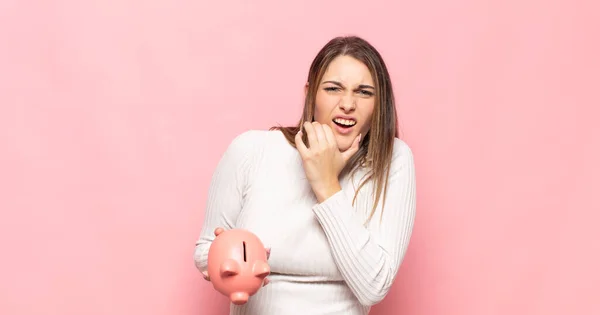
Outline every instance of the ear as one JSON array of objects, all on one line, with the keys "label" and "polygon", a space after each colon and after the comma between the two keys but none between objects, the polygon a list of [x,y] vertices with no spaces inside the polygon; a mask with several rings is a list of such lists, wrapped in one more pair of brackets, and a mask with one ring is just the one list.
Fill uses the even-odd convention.
[{"label": "ear", "polygon": [[239,266],[238,262],[232,259],[227,259],[221,263],[220,268],[220,273],[222,277],[231,277],[239,274],[240,270],[240,266]]},{"label": "ear", "polygon": [[305,98],[308,92],[309,84],[309,83],[308,81],[305,85],[304,91],[305,95]]},{"label": "ear", "polygon": [[270,267],[266,262],[258,260],[257,259],[254,263],[253,268],[253,274],[257,277],[264,279],[266,277],[270,274]]}]

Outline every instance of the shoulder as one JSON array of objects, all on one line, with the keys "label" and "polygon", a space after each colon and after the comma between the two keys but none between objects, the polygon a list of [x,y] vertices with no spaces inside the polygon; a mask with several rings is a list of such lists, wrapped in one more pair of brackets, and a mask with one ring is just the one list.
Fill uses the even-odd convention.
[{"label": "shoulder", "polygon": [[391,167],[391,172],[396,171],[409,169],[412,171],[414,168],[414,159],[413,152],[410,146],[404,141],[398,138],[394,139]]},{"label": "shoulder", "polygon": [[281,132],[273,130],[268,130],[251,129],[242,132],[236,135],[231,142],[229,146],[252,148],[250,147],[264,146],[270,144],[274,144],[281,141],[282,137]]},{"label": "shoulder", "polygon": [[253,130],[247,130],[240,133],[236,135],[233,139],[230,144],[231,147],[252,147],[265,141],[267,133],[267,131],[261,130],[257,130],[251,129]]},{"label": "shoulder", "polygon": [[250,178],[265,164],[267,156],[280,156],[284,149],[287,143],[281,132],[268,130],[253,130],[244,131],[236,135],[230,142],[224,154],[226,161],[236,166],[243,176]]},{"label": "shoulder", "polygon": [[244,155],[248,157],[251,156],[255,157],[261,155],[265,150],[265,148],[269,148],[269,151],[277,150],[278,147],[282,147],[282,144],[288,144],[280,131],[251,129],[242,132],[236,135],[229,144],[227,151],[236,154]]}]

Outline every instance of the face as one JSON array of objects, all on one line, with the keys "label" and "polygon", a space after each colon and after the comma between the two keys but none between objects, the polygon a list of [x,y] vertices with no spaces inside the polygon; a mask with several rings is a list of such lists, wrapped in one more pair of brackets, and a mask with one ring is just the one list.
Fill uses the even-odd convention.
[{"label": "face", "polygon": [[375,105],[375,88],[374,81],[367,66],[360,61],[350,56],[339,56],[330,63],[319,84],[316,96],[314,116],[317,122],[331,127],[335,136],[339,148],[342,152],[348,149],[356,137],[361,133],[363,138],[371,126],[371,119]]}]

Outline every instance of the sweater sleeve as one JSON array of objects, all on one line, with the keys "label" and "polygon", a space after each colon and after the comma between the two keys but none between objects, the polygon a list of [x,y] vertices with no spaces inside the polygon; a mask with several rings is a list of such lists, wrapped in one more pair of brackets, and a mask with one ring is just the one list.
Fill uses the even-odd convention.
[{"label": "sweater sleeve", "polygon": [[405,254],[411,237],[416,209],[416,196],[414,163],[411,150],[404,143],[399,153],[395,153],[391,166],[387,189],[387,195],[382,213],[381,201],[369,224],[365,227],[363,219],[357,212],[371,212],[373,201],[369,193],[360,194],[353,207],[351,199],[344,191],[340,191],[321,203],[314,206],[313,210],[327,237],[336,263],[345,281],[361,304],[368,306],[380,303],[390,290]]},{"label": "sweater sleeve", "polygon": [[217,227],[222,227],[226,230],[234,228],[236,224],[236,220],[242,208],[247,184],[248,177],[253,167],[253,158],[256,147],[256,131],[248,131],[239,135],[231,142],[219,161],[211,179],[209,186],[203,223],[199,237],[196,242],[194,253],[194,259],[197,269],[203,272],[207,270],[207,265],[208,251],[212,242],[215,238],[214,231]]}]

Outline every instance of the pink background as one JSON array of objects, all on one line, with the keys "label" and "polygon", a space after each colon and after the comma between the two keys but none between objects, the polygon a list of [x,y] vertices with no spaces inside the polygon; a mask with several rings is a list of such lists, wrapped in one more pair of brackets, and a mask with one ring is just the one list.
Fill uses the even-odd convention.
[{"label": "pink background", "polygon": [[339,34],[358,34],[372,42],[386,58],[395,84],[404,138],[414,150],[418,172],[418,212],[413,241],[392,292],[372,313],[378,315],[600,314],[600,232],[600,122],[600,58],[598,5],[561,1],[375,1],[169,1],[165,0],[53,1],[5,1],[0,2],[0,249],[0,314],[89,315],[159,315],[226,314],[226,303],[196,271],[191,255],[200,228],[210,175],[225,147],[236,134],[248,129],[295,122],[300,113],[303,84],[310,61],[326,41]]}]

